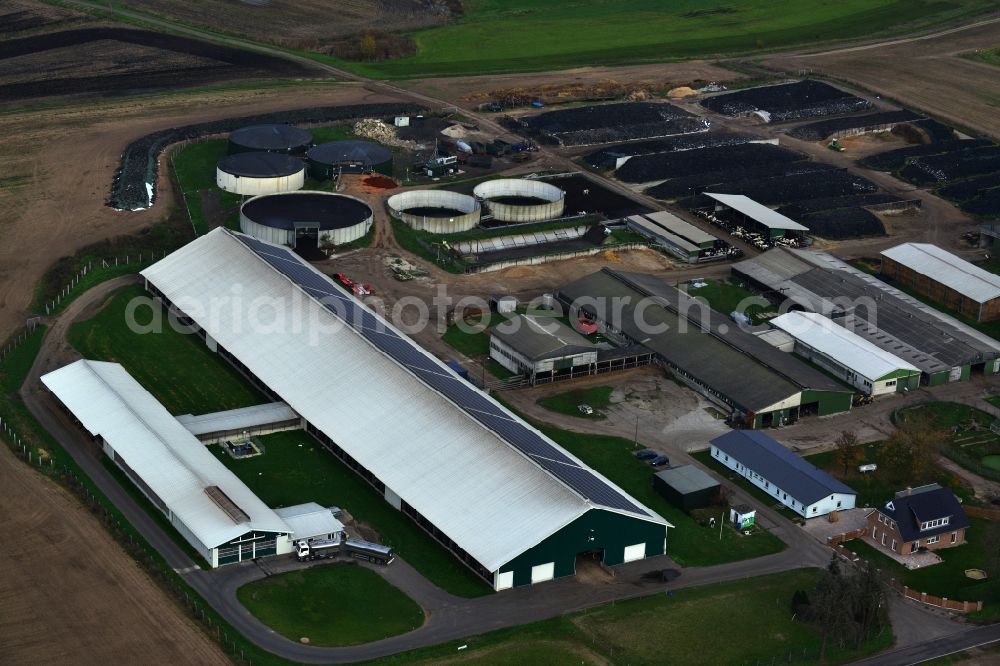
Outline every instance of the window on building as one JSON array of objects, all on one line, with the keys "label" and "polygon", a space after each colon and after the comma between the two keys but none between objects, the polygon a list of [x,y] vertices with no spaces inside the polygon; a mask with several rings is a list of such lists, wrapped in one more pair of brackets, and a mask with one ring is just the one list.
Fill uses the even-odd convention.
[{"label": "window on building", "polygon": [[842,501],[837,501],[836,505],[839,509],[842,505]]},{"label": "window on building", "polygon": [[896,385],[897,384],[897,380],[890,380],[885,383],[886,388],[887,387],[891,387]]},{"label": "window on building", "polygon": [[950,543],[954,544],[957,543],[957,531],[951,533],[950,542]]},{"label": "window on building", "polygon": [[891,549],[894,553],[896,550],[897,546],[897,542],[894,538],[891,543]]},{"label": "window on building", "polygon": [[782,493],[782,496],[783,500],[787,500],[787,493]]},{"label": "window on building", "polygon": [[916,552],[919,548],[919,544],[920,544],[919,540],[917,540],[912,543],[911,550],[911,552]]},{"label": "window on building", "polygon": [[877,526],[873,526],[872,531],[872,538],[873,540],[877,538]]},{"label": "window on building", "polygon": [[944,517],[936,520],[928,521],[921,523],[921,530],[925,530],[949,524],[950,522],[950,517]]},{"label": "window on building", "polygon": [[817,507],[814,506],[812,509],[812,513],[816,513],[817,511]]},{"label": "window on building", "polygon": [[884,546],[885,546],[886,542],[886,534],[883,530],[881,537],[881,545]]},{"label": "window on building", "polygon": [[940,536],[935,536],[927,538],[926,542],[928,545],[936,543],[940,540]]}]

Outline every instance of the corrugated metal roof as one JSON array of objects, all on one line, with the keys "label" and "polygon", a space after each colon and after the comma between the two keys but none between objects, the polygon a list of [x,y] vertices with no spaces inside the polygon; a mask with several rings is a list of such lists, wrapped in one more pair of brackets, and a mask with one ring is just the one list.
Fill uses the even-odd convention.
[{"label": "corrugated metal roof", "polygon": [[247,429],[294,420],[300,417],[286,404],[282,402],[275,402],[266,404],[199,415],[188,414],[177,416],[177,420],[196,436],[211,433]]},{"label": "corrugated metal roof", "polygon": [[690,254],[696,254],[700,251],[700,247],[670,230],[663,227],[638,214],[627,218],[627,224],[637,232],[673,245],[681,249]]},{"label": "corrugated metal roof", "polygon": [[917,243],[904,243],[884,251],[880,254],[914,271],[950,288],[975,302],[984,303],[1000,297],[1000,276],[989,272],[933,244]]},{"label": "corrugated metal roof", "polygon": [[688,464],[669,468],[656,473],[658,477],[680,493],[686,494],[719,486],[721,484],[696,466]]},{"label": "corrugated metal roof", "polygon": [[[200,237],[141,273],[172,302],[185,304],[210,335],[310,423],[334,441],[482,565],[493,571],[591,509],[607,507],[590,503],[418,378],[266,263],[232,233],[220,228]],[[281,305],[287,325],[279,332],[263,330],[253,322],[250,307],[232,308],[232,285],[240,285],[249,302],[261,301]],[[452,375],[449,369],[400,333],[405,343]],[[669,525],[649,509],[648,514],[626,514],[637,519]],[[483,394],[484,398],[526,429],[533,429]],[[378,317],[378,324],[394,331],[392,325]],[[304,269],[320,274],[303,261]],[[338,289],[324,276],[331,289]]]},{"label": "corrugated metal roof", "polygon": [[718,239],[713,235],[666,211],[658,211],[642,215],[657,225],[682,237],[695,244],[713,243]]},{"label": "corrugated metal roof", "polygon": [[827,473],[815,467],[770,437],[758,431],[742,430],[730,432],[714,439],[710,442],[721,451],[780,488],[802,504],[807,506],[833,493],[856,495],[855,491]]},{"label": "corrugated metal roof", "polygon": [[808,346],[833,359],[870,380],[878,380],[898,370],[907,370],[917,373],[921,372],[916,366],[878,347],[867,340],[836,324],[828,318],[818,314],[793,311],[772,319],[770,323]]},{"label": "corrugated metal roof", "polygon": [[801,231],[808,231],[808,228],[744,195],[722,194],[705,192],[704,194],[724,205],[743,214],[768,228]]},{"label": "corrugated metal roof", "polygon": [[512,348],[534,361],[582,353],[596,350],[595,346],[587,339],[554,317],[525,315],[519,314],[493,328],[491,334]]},{"label": "corrugated metal roof", "polygon": [[[179,520],[207,547],[214,548],[253,530],[283,533],[289,532],[289,527],[182,425],[119,364],[81,360],[42,376],[41,380],[93,436],[100,435],[126,463],[153,491]],[[217,488],[250,520],[237,522],[209,495],[208,488]]]},{"label": "corrugated metal roof", "polygon": [[295,540],[312,538],[329,534],[335,534],[344,530],[344,524],[333,515],[331,510],[313,502],[293,506],[274,509],[275,513],[288,525],[292,532],[292,536]]}]

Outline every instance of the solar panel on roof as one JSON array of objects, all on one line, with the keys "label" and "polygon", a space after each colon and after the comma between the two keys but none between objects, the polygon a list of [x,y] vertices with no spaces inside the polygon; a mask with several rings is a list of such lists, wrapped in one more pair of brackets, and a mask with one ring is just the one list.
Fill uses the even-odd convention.
[{"label": "solar panel on roof", "polygon": [[418,379],[450,401],[470,416],[583,497],[597,504],[616,509],[644,515],[649,515],[630,499],[596,475],[594,471],[576,462],[537,433],[509,415],[463,380],[446,370],[415,348],[413,343],[386,326],[370,312],[322,276],[311,269],[289,250],[269,245],[246,236],[235,235],[240,241],[258,256],[327,308],[332,314],[352,327],[375,347],[412,372]]}]

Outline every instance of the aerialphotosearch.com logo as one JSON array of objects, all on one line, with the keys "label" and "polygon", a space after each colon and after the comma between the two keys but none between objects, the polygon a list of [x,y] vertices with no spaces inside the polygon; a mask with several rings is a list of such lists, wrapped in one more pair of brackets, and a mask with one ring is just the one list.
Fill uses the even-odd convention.
[{"label": "aerialphotosearch.com logo", "polygon": [[[239,335],[292,337],[309,345],[322,345],[348,328],[375,334],[389,332],[389,326],[412,337],[431,330],[441,336],[452,323],[462,332],[471,334],[495,328],[505,333],[516,333],[524,323],[523,319],[491,310],[489,301],[479,296],[451,297],[445,284],[438,284],[430,300],[409,294],[391,302],[379,296],[365,296],[362,306],[349,294],[314,298],[296,289],[283,296],[248,294],[240,284],[235,284],[222,296],[180,298],[171,303],[149,294],[131,299],[124,310],[129,331],[141,335],[173,330],[183,334],[197,333],[201,329]],[[759,295],[743,298],[730,313],[715,313],[704,301],[679,291],[676,298],[619,296],[581,297],[567,303],[557,300],[547,302],[540,297],[521,304],[519,312],[531,316],[534,331],[555,336],[565,322],[580,331],[580,322],[590,322],[612,336],[619,335],[639,341],[671,331],[681,334],[711,331],[724,336],[733,328],[752,332],[760,330],[746,313],[769,308],[770,302]],[[851,299],[826,299],[819,306],[820,314],[853,318],[845,323],[850,327],[860,320],[867,326],[877,327],[877,300],[869,298]],[[801,304],[786,298],[778,306],[776,315],[803,308]],[[785,327],[793,337],[799,331]]]}]

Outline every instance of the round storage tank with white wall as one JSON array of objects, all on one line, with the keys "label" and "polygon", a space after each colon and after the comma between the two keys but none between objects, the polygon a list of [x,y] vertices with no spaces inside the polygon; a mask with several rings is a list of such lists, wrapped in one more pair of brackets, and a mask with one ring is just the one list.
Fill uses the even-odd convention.
[{"label": "round storage tank with white wall", "polygon": [[326,244],[341,245],[358,240],[370,231],[373,223],[373,212],[366,203],[357,198],[341,194],[315,191],[298,191],[276,194],[257,196],[244,203],[240,210],[240,227],[243,232],[263,241],[295,247],[304,239],[314,240],[319,246]]},{"label": "round storage tank with white wall", "polygon": [[243,152],[224,157],[218,162],[216,172],[216,181],[219,188],[232,193],[251,196],[296,191],[304,187],[306,166],[303,160],[285,154],[261,152]]},{"label": "round storage tank with white wall", "polygon": [[556,186],[540,181],[528,179],[498,179],[484,182],[474,187],[474,195],[485,202],[487,207],[497,221],[517,223],[543,221],[557,218],[563,215],[565,204],[565,192]]},{"label": "round storage tank with white wall", "polygon": [[481,206],[475,197],[445,190],[411,190],[388,197],[387,203],[390,213],[414,229],[439,234],[447,234],[458,233],[470,230],[480,223]]}]

